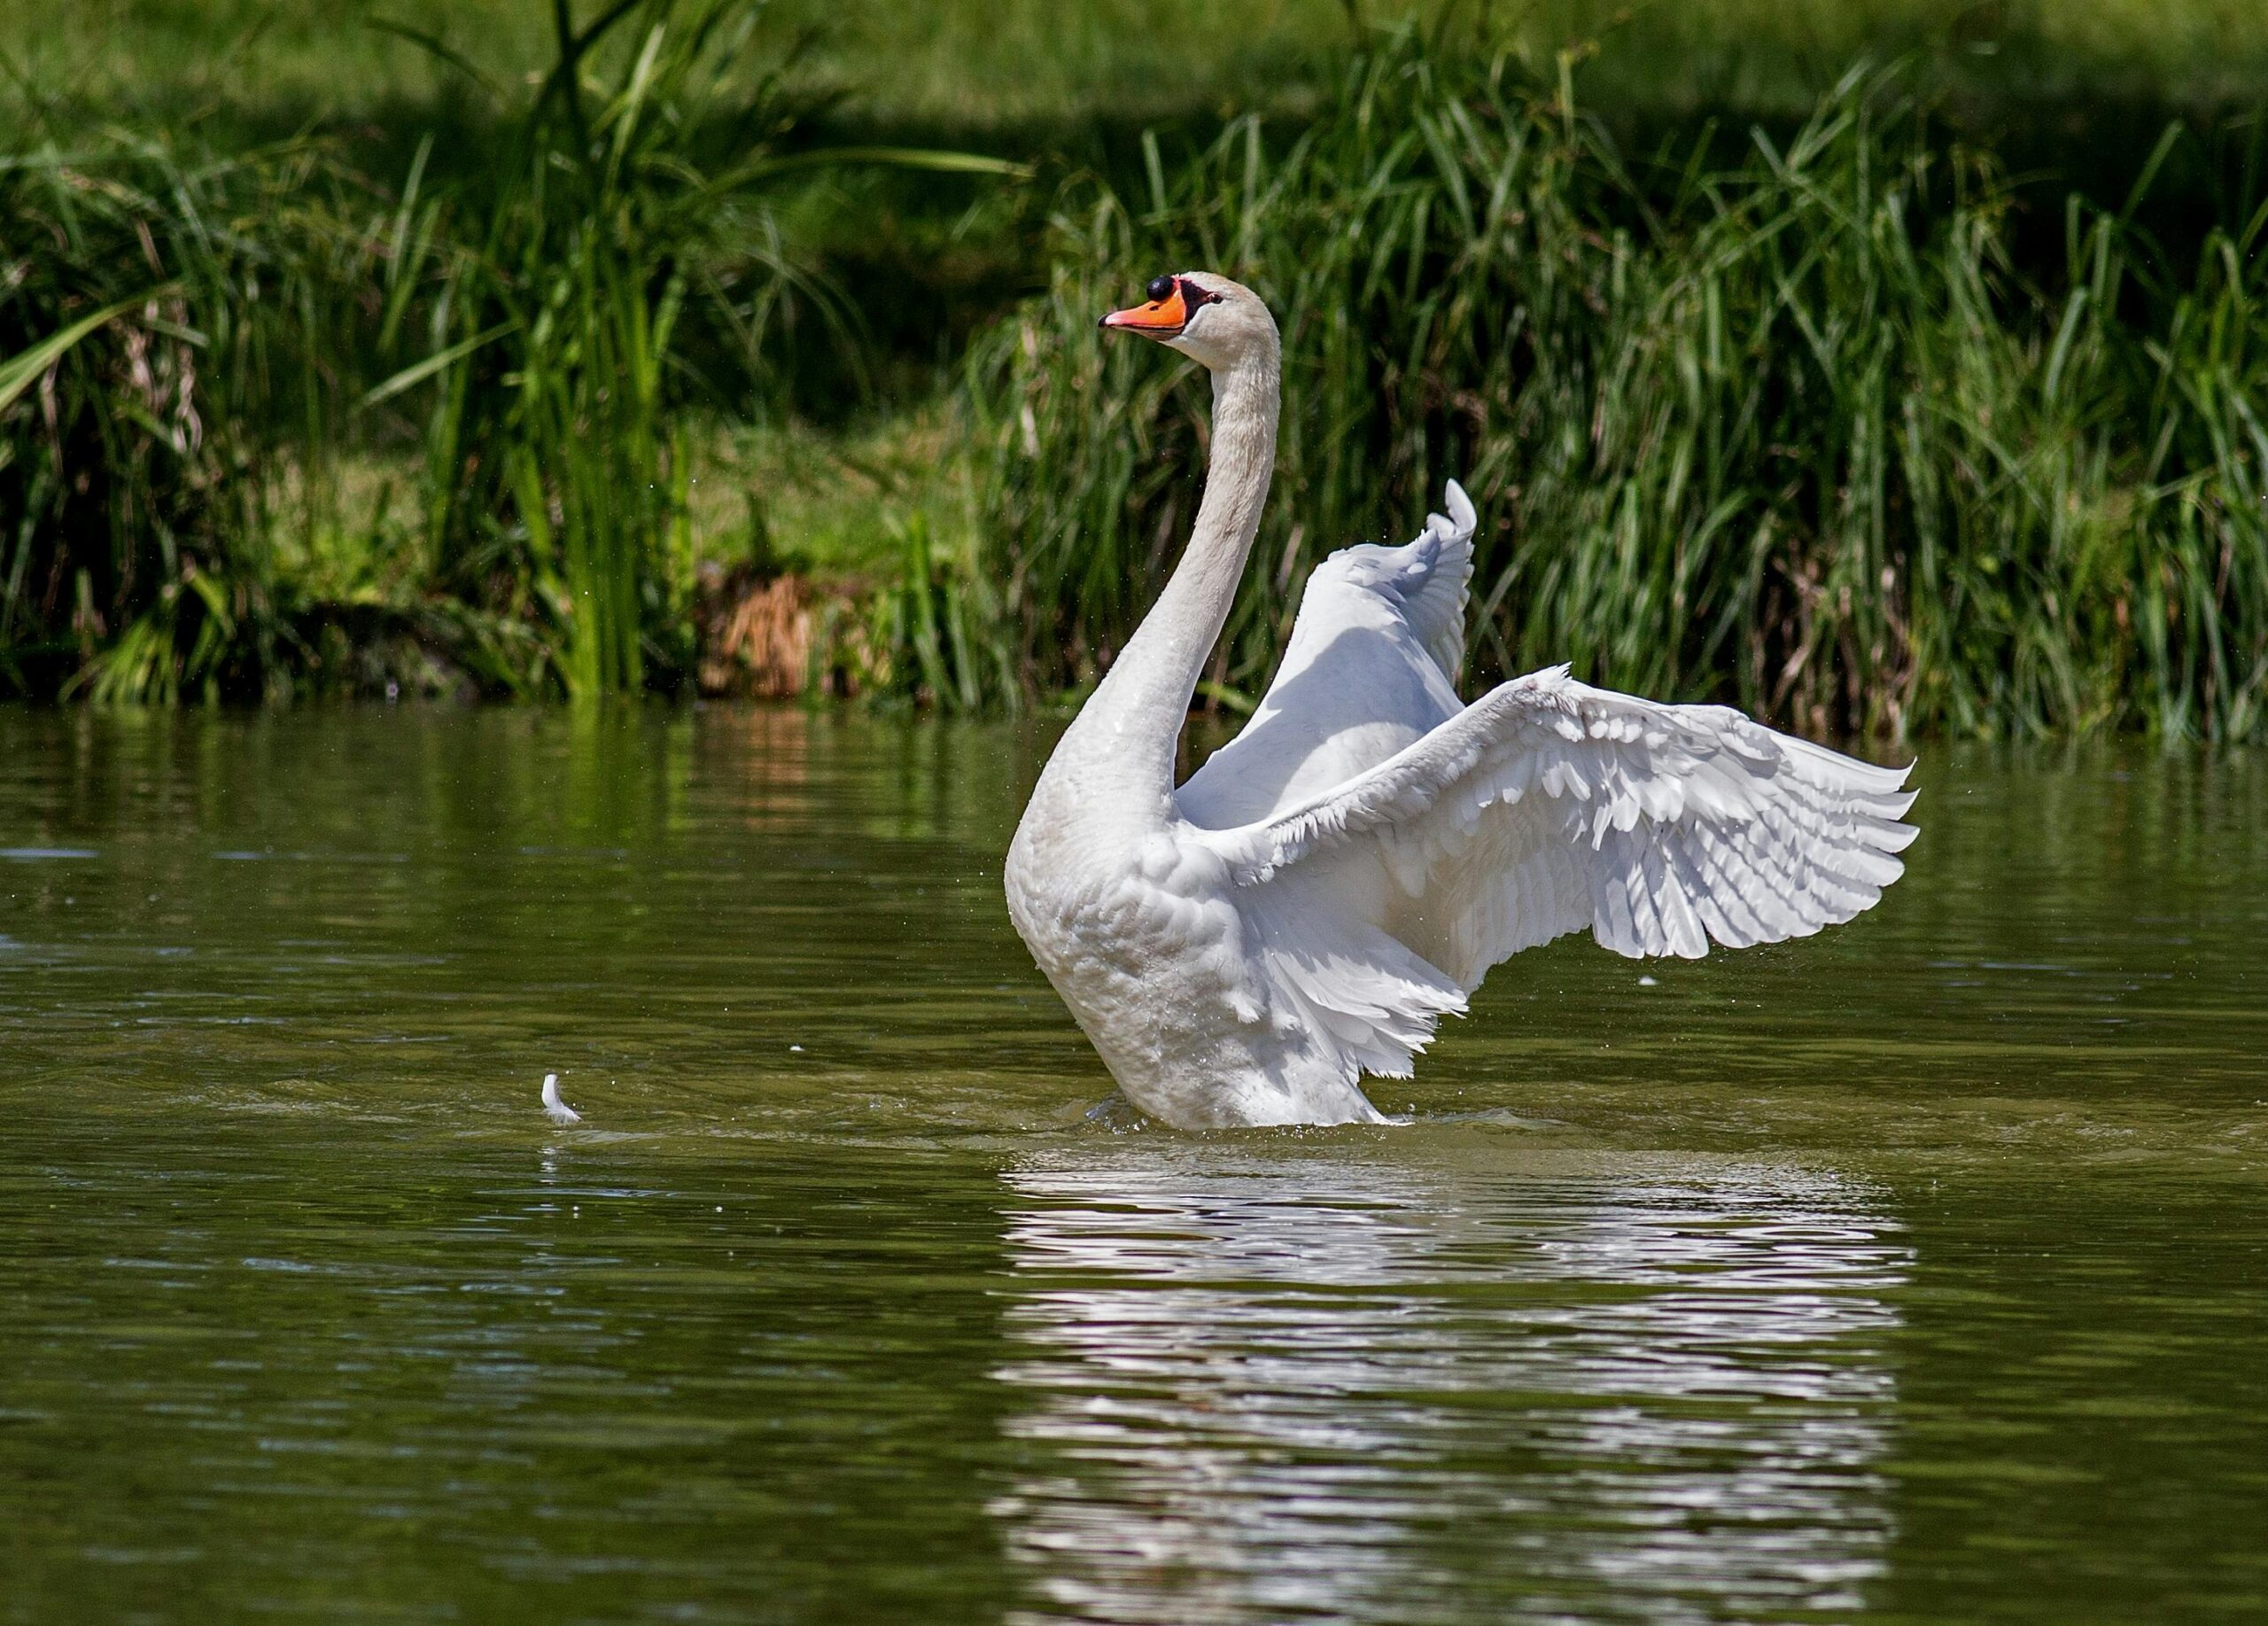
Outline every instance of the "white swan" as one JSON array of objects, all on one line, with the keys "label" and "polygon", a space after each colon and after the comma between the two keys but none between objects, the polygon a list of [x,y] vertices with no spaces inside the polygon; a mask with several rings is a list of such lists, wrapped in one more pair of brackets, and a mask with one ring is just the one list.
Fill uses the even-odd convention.
[{"label": "white swan", "polygon": [[1866,910],[1902,872],[1906,771],[1883,769],[1767,729],[1727,707],[1663,704],[1582,685],[1558,666],[1508,681],[1465,707],[1456,696],[1475,510],[1456,484],[1419,538],[1404,547],[1359,546],[1333,555],[1312,572],[1279,673],[1247,727],[1177,790],[1175,752],[1194,686],[1231,610],[1271,477],[1278,408],[1279,346],[1274,321],[1257,295],[1222,276],[1192,272],[1153,282],[1148,304],[1103,317],[1102,325],[1153,337],[1207,365],[1215,384],[1212,446],[1205,494],[1181,564],[1047,763],[1010,846],[1005,887],[1016,928],[1132,1103],[1177,1128],[1384,1121],[1357,1084],[1362,1072],[1404,1078],[1443,1014],[1461,1011],[1491,965],[1581,927],[1619,953],[1684,955],[1803,936]]}]

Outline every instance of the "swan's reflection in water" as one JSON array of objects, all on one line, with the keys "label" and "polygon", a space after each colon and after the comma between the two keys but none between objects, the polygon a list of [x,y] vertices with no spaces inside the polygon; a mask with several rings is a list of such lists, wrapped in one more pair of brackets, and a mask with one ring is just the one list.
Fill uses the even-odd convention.
[{"label": "swan's reflection in water", "polygon": [[1363,1153],[1281,1155],[1219,1146],[1092,1147],[1013,1171],[1008,1241],[1018,1276],[1004,1381],[1029,1395],[1010,1420],[1028,1467],[992,1507],[1031,1583],[1022,1621],[1200,1623],[1298,1619],[1428,1621],[1833,1617],[1858,1607],[1891,1536],[1880,1459],[1895,1389],[1884,1351],[1908,1251],[1862,1190],[1828,1175],[1751,1166],[1561,1173],[1385,1165]]}]

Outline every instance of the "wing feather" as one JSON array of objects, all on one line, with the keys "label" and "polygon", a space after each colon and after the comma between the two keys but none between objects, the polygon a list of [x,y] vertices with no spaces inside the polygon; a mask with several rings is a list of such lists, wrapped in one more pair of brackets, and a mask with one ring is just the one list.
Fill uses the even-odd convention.
[{"label": "wing feather", "polygon": [[[1319,899],[1383,898],[1366,922],[1468,993],[1491,966],[1518,951],[1580,928],[1623,955],[1704,956],[1712,943],[1736,948],[1808,935],[1872,906],[1904,870],[1898,855],[1913,839],[1906,770],[1881,768],[1765,728],[1728,707],[1664,705],[1582,685],[1557,666],[1505,684],[1363,774],[1244,827],[1203,831],[1242,889],[1283,889],[1314,909]],[[1397,1053],[1423,1040],[1397,1019],[1389,1041]],[[1358,884],[1363,866],[1375,866],[1385,886]],[[1297,931],[1298,921],[1278,920],[1278,932]]]},{"label": "wing feather", "polygon": [[1725,706],[1666,705],[1588,687],[1556,666],[1506,683],[1466,708],[1456,700],[1476,516],[1462,488],[1450,485],[1443,515],[1404,548],[1357,547],[1332,556],[1311,574],[1283,666],[1248,726],[1179,791],[1192,834],[1226,863],[1278,1009],[1324,1041],[1351,1081],[1359,1070],[1398,1076],[1495,963],[1577,929],[1622,955],[1704,956],[1712,943],[1736,948],[1808,935],[1870,907],[1903,871],[1908,770],[1880,768],[1770,730]]},{"label": "wing feather", "polygon": [[1223,828],[1250,823],[1349,781],[1408,747],[1462,709],[1456,695],[1476,514],[1463,488],[1449,484],[1446,515],[1433,514],[1418,537],[1402,547],[1360,546],[1333,553],[1310,572],[1282,664],[1245,728],[1206,762],[1177,793],[1184,815],[1200,827]]}]

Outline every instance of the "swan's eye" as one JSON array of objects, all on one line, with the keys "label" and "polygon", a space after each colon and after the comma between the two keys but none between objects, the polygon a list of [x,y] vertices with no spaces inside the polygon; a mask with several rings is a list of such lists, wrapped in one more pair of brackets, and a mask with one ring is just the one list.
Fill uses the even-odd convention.
[{"label": "swan's eye", "polygon": [[1159,276],[1147,285],[1146,292],[1152,302],[1161,302],[1171,297],[1175,290],[1176,279],[1169,276]]}]

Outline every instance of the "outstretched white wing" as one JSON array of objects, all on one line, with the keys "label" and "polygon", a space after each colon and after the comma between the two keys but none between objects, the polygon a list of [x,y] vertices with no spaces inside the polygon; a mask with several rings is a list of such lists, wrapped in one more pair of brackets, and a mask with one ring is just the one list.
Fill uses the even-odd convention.
[{"label": "outstretched white wing", "polygon": [[[1387,980],[1405,980],[1411,954],[1468,993],[1495,962],[1583,926],[1619,953],[1702,956],[1710,941],[1737,947],[1806,935],[1860,913],[1903,871],[1898,854],[1916,833],[1899,821],[1912,801],[1904,770],[1883,769],[1767,729],[1728,707],[1660,704],[1577,683],[1559,666],[1507,682],[1369,771],[1294,806],[1237,828],[1194,832],[1225,860],[1252,913],[1291,945],[1309,925],[1342,957],[1361,942]],[[1443,1007],[1439,986],[1411,992],[1433,1010]],[[1366,1032],[1349,1052],[1379,1049]],[[1397,1032],[1384,1049],[1414,1048]]]},{"label": "outstretched white wing", "polygon": [[1463,658],[1464,618],[1476,513],[1462,487],[1449,482],[1445,506],[1417,539],[1403,547],[1359,546],[1332,554],[1310,572],[1282,665],[1245,730],[1217,751],[1177,793],[1182,814],[1197,825],[1216,828],[1250,823],[1303,803],[1392,758],[1460,711],[1455,683]]}]

